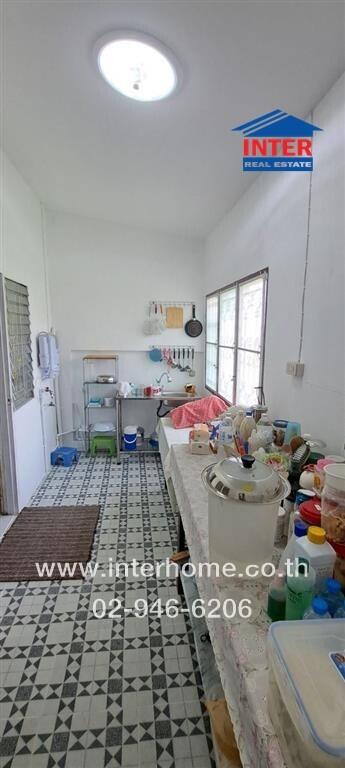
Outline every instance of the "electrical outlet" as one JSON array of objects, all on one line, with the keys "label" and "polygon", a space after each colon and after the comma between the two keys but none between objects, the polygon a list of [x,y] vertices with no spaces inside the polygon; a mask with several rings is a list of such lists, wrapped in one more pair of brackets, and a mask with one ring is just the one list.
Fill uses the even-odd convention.
[{"label": "electrical outlet", "polygon": [[304,367],[305,369],[304,363],[297,362],[296,365],[296,369],[295,376],[302,378],[304,374]]},{"label": "electrical outlet", "polygon": [[292,361],[288,362],[287,363],[286,368],[286,372],[287,374],[295,377],[302,378],[304,374],[304,363],[303,363]]}]

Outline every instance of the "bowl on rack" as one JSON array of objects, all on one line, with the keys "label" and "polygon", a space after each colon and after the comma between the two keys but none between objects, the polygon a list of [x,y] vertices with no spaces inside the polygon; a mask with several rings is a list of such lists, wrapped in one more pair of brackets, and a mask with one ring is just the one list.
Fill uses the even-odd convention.
[{"label": "bowl on rack", "polygon": [[103,384],[112,383],[116,383],[116,379],[115,376],[106,374],[100,374],[102,375],[98,375],[96,380],[98,384],[99,383]]},{"label": "bowl on rack", "polygon": [[114,407],[115,405],[115,400],[114,396],[104,396],[103,401],[104,408],[105,407]]}]

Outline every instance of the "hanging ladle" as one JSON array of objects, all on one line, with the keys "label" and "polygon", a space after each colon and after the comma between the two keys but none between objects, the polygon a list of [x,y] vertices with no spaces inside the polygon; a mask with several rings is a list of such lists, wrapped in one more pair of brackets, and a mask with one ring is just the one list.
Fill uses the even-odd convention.
[{"label": "hanging ladle", "polygon": [[189,376],[191,377],[195,377],[196,375],[196,373],[194,369],[194,356],[195,352],[193,347],[191,351],[192,357],[192,362],[191,367],[189,371]]},{"label": "hanging ladle", "polygon": [[185,367],[184,366],[184,371],[190,373],[192,369],[189,362],[190,358],[190,349],[188,346],[187,351],[187,363]]}]

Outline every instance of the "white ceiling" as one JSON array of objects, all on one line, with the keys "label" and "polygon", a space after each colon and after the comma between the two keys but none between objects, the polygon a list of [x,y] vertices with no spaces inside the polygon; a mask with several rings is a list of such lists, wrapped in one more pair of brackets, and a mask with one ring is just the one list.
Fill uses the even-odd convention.
[{"label": "white ceiling", "polygon": [[[278,107],[304,117],[344,70],[344,3],[330,0],[223,1],[172,0],[118,2],[109,0],[6,0],[4,10],[3,145],[14,162],[49,208],[117,221],[127,224],[198,236],[208,233],[253,180],[253,174],[241,174],[241,136],[230,132],[233,126]],[[131,101],[116,93],[100,78],[91,53],[96,38],[115,28],[132,28],[156,35],[175,52],[185,72],[183,90],[165,101],[148,104]]]}]

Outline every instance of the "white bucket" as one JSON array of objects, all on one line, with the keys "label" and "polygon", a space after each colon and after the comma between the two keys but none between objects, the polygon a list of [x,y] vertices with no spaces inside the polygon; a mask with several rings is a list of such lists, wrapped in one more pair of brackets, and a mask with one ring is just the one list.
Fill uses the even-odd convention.
[{"label": "white bucket", "polygon": [[126,451],[131,451],[136,450],[137,444],[136,446],[137,440],[137,426],[126,426],[124,430],[124,447]]},{"label": "white bucket", "polygon": [[225,501],[210,493],[208,521],[209,527],[209,562],[217,562],[221,568],[226,563],[232,562],[240,570],[250,564],[261,566],[265,562],[271,562],[273,551],[280,503],[279,499],[272,503],[244,503],[233,501]]}]

